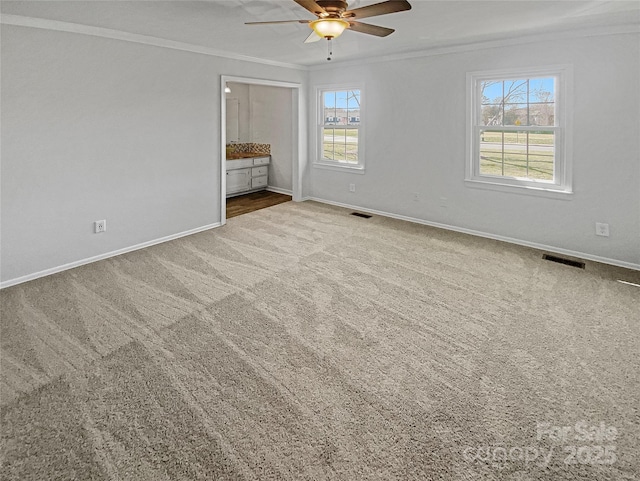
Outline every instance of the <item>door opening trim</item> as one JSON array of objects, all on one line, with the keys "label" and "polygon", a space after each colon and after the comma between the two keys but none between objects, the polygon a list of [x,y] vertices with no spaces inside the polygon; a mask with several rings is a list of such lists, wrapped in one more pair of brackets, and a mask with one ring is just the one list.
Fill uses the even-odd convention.
[{"label": "door opening trim", "polygon": [[220,108],[221,112],[220,123],[220,202],[221,209],[220,218],[221,225],[226,224],[226,96],[225,89],[227,82],[241,83],[245,84],[278,87],[291,89],[292,101],[292,153],[293,157],[292,174],[292,197],[294,201],[302,201],[302,169],[301,164],[305,147],[301,133],[304,132],[303,115],[304,101],[302,97],[302,85],[298,83],[277,81],[262,79],[221,75],[220,84]]}]

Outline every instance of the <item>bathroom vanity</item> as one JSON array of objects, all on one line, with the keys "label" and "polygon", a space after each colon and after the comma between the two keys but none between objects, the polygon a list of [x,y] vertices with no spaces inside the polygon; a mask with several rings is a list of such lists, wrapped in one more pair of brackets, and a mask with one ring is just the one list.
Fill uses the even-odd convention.
[{"label": "bathroom vanity", "polygon": [[259,190],[266,189],[268,185],[268,168],[270,161],[270,155],[245,153],[227,154],[226,165],[226,195],[229,197]]}]

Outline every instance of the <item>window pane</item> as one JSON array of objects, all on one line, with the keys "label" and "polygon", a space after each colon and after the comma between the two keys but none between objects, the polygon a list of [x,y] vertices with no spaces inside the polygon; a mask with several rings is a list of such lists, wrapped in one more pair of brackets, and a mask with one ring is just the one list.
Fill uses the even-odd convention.
[{"label": "window pane", "polygon": [[358,163],[358,145],[359,131],[356,129],[347,129],[345,132],[345,160],[350,163]]},{"label": "window pane", "polygon": [[555,125],[555,80],[552,76],[547,78],[538,78],[530,79],[529,97],[530,119],[530,125],[552,126]]},{"label": "window pane", "polygon": [[505,145],[504,156],[504,171],[503,175],[507,177],[527,178],[527,160],[526,149],[519,148],[515,148]]},{"label": "window pane", "polygon": [[492,175],[503,176],[503,151],[502,147],[503,137],[503,133],[496,131],[482,131],[480,135],[480,175]]},{"label": "window pane", "polygon": [[555,125],[555,103],[551,102],[537,102],[539,103],[530,104],[530,125],[551,126]]},{"label": "window pane", "polygon": [[546,78],[533,78],[529,80],[529,102],[534,103],[539,101],[550,102],[555,102],[555,80],[552,76]]},{"label": "window pane", "polygon": [[502,98],[505,103],[527,103],[528,85],[528,79],[514,79],[512,80],[503,80],[503,89]]},{"label": "window pane", "polygon": [[347,105],[347,101],[348,93],[347,91],[337,91],[336,93],[335,91],[336,99],[336,106],[340,108],[346,109]]},{"label": "window pane", "polygon": [[503,121],[503,125],[513,126],[522,125],[528,125],[528,107],[526,103],[506,103],[505,106],[504,116]]},{"label": "window pane", "polygon": [[482,104],[499,103],[502,97],[502,81],[482,81],[480,84]]},{"label": "window pane", "polygon": [[481,106],[481,114],[480,125],[484,125],[488,126],[495,125],[502,125],[502,108],[501,104],[487,104]]},{"label": "window pane", "polygon": [[336,122],[336,99],[335,92],[324,92],[324,124],[332,124]]},{"label": "window pane", "polygon": [[499,176],[521,178],[529,180],[548,181],[553,181],[555,150],[555,136],[553,132],[545,131],[534,132],[522,131],[513,132],[493,131],[480,131],[479,169],[481,175]]},{"label": "window pane", "polygon": [[545,104],[539,106],[535,109],[532,109],[530,116],[530,125],[545,126],[555,126],[555,109],[553,104]]},{"label": "window pane", "polygon": [[322,157],[325,159],[334,160],[334,129],[328,128],[323,128],[323,152]]},{"label": "window pane", "polygon": [[358,125],[360,122],[360,90],[352,90],[348,91],[347,100],[347,123],[351,125]]},{"label": "window pane", "polygon": [[348,106],[350,110],[353,109],[359,109],[360,107],[360,90],[351,90],[350,92],[349,90],[348,102]]},{"label": "window pane", "polygon": [[529,150],[528,155],[528,177],[538,180],[550,181],[554,180],[555,139],[555,133],[547,131],[542,131],[538,132],[530,132],[528,146]]},{"label": "window pane", "polygon": [[358,129],[353,129],[323,128],[323,159],[332,160],[357,164],[358,160]]},{"label": "window pane", "polygon": [[348,112],[347,105],[348,91],[336,91],[336,118],[335,123],[338,125],[345,125],[347,122]]}]

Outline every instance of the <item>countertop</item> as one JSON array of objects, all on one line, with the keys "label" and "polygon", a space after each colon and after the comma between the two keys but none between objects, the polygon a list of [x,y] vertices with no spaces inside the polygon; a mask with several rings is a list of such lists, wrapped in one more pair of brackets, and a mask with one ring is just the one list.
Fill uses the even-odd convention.
[{"label": "countertop", "polygon": [[258,153],[248,152],[238,152],[236,153],[230,153],[226,155],[226,160],[235,160],[249,158],[263,157],[267,157],[271,154]]}]

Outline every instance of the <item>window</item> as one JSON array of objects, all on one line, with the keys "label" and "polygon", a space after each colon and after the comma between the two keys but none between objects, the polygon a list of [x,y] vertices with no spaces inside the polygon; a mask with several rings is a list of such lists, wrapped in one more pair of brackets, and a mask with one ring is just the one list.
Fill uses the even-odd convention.
[{"label": "window", "polygon": [[542,191],[571,192],[568,145],[566,82],[570,72],[567,67],[546,69],[533,69],[505,72],[480,72],[468,74],[468,87],[470,91],[468,133],[470,146],[466,180],[500,188],[527,188]]},{"label": "window", "polygon": [[319,89],[318,117],[319,121],[317,134],[318,138],[318,154],[316,164],[328,166],[356,169],[364,169],[361,141],[362,126],[361,117],[361,106],[362,100],[361,89],[346,89]]}]

